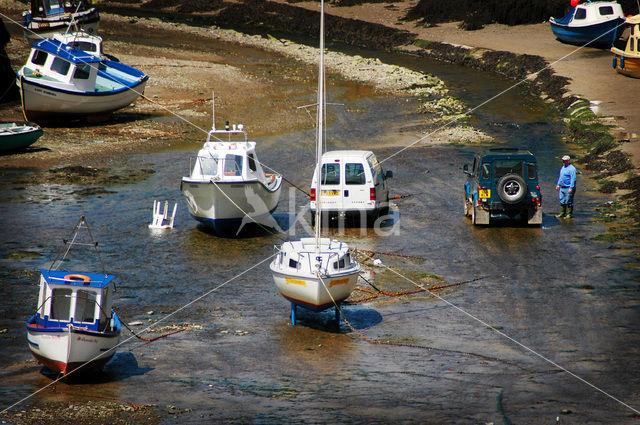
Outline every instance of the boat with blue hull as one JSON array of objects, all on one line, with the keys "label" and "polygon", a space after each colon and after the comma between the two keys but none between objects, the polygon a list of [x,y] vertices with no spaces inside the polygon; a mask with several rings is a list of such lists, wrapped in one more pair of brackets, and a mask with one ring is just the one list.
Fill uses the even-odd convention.
[{"label": "boat with blue hull", "polygon": [[[40,269],[40,276],[38,302],[36,312],[26,323],[27,341],[30,351],[37,361],[53,371],[66,376],[73,371],[86,372],[101,369],[114,356],[122,328],[118,315],[111,309],[115,276],[111,274],[88,272],[74,269],[60,270],[54,268],[57,262],[55,259],[50,269]],[[77,238],[78,230],[84,228],[88,229],[88,225],[82,216],[69,240],[70,245],[81,244]],[[63,262],[71,246],[68,246],[60,262]],[[97,252],[97,244],[90,242],[94,247]]]},{"label": "boat with blue hull", "polygon": [[43,39],[33,44],[27,63],[17,72],[17,84],[20,91],[24,116],[30,120],[57,118],[61,116],[88,118],[97,117],[104,118],[114,111],[126,107],[143,94],[145,86],[149,78],[145,73],[125,64],[110,60],[104,60],[100,57],[54,39]]},{"label": "boat with blue hull", "polygon": [[182,177],[180,189],[187,202],[190,214],[198,221],[218,234],[224,236],[238,236],[246,226],[268,229],[280,229],[272,214],[278,205],[283,178],[275,173],[265,173],[256,153],[256,142],[249,140],[242,124],[230,127],[227,121],[224,129],[216,129],[214,117],[214,123],[203,146],[198,153],[194,163],[190,167],[190,175]]},{"label": "boat with blue hull", "polygon": [[610,48],[621,32],[621,27],[626,20],[621,5],[614,1],[588,1],[584,3],[576,4],[563,18],[550,18],[549,22],[553,33],[559,41],[569,44],[599,48]]}]

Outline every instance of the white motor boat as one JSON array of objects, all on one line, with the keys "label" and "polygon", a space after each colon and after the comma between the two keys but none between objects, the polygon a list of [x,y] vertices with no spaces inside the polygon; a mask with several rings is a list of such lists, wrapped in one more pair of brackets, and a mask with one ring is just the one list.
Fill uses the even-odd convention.
[{"label": "white motor boat", "polygon": [[[270,266],[275,284],[281,295],[291,302],[291,324],[296,325],[296,308],[300,306],[316,312],[322,311],[332,307],[336,308],[336,318],[339,322],[339,306],[352,292],[356,284],[361,268],[351,255],[350,247],[346,243],[321,236],[322,191],[317,191],[315,209],[315,237],[302,238],[296,241],[288,241],[276,247],[276,254]],[[324,61],[324,0],[321,4],[320,37],[320,53],[318,87],[316,146],[317,169],[320,169],[324,139],[324,108],[326,103],[325,94]]]},{"label": "white motor boat", "polygon": [[190,165],[190,175],[182,178],[180,189],[187,202],[190,214],[198,221],[223,236],[237,236],[247,224],[254,228],[256,224],[264,229],[279,228],[272,214],[278,205],[282,183],[282,175],[265,173],[256,153],[256,142],[248,140],[247,134],[242,125],[234,125],[230,128],[228,122],[224,129],[215,129],[215,117],[214,123],[203,146],[198,153],[195,162]]},{"label": "white motor boat", "polygon": [[45,120],[56,117],[105,118],[113,111],[126,107],[142,95],[149,77],[144,73],[130,66],[112,60],[103,60],[97,56],[53,39],[43,39],[33,44],[27,63],[17,72],[17,83],[21,96],[23,110],[26,118],[38,122],[39,119]]}]

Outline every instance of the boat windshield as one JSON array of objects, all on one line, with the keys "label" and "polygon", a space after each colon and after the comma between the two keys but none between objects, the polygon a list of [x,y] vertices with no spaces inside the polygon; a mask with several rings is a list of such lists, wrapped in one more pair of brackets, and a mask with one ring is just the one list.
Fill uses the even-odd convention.
[{"label": "boat windshield", "polygon": [[96,292],[94,292],[83,290],[78,290],[76,296],[76,307],[74,317],[74,321],[79,322],[86,322],[93,323],[95,319]]},{"label": "boat windshield", "polygon": [[243,157],[239,155],[227,154],[225,158],[224,173],[225,176],[241,176],[243,168]]},{"label": "boat windshield", "polygon": [[52,290],[52,297],[50,317],[53,320],[69,321],[69,317],[71,301],[71,296],[72,290],[68,288],[56,288]]},{"label": "boat windshield", "polygon": [[202,175],[213,176],[218,175],[218,165],[219,159],[216,155],[212,157],[199,157],[199,161],[200,171]]},{"label": "boat windshield", "polygon": [[67,44],[71,45],[73,47],[90,53],[99,51],[98,50],[97,46],[95,43],[80,41],[74,41]]}]

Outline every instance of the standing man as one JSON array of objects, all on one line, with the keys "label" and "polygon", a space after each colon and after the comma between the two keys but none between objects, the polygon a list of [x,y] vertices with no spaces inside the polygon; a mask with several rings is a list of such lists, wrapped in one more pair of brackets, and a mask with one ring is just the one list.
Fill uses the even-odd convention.
[{"label": "standing man", "polygon": [[562,210],[556,217],[561,218],[565,217],[567,218],[571,218],[573,213],[573,203],[576,186],[576,169],[570,162],[571,158],[565,154],[562,158],[563,165],[559,172],[559,177],[557,182],[556,189],[559,193],[559,199]]}]

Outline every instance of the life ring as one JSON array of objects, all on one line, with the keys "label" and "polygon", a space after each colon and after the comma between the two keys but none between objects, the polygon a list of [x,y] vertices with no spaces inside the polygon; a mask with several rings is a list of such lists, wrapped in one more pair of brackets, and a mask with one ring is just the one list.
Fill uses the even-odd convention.
[{"label": "life ring", "polygon": [[269,180],[269,185],[273,183],[275,181],[276,177],[276,175],[275,174],[265,173],[265,178],[266,176]]},{"label": "life ring", "polygon": [[64,276],[64,280],[67,281],[82,281],[85,285],[90,283],[91,279],[88,276],[80,274],[69,274]]}]

